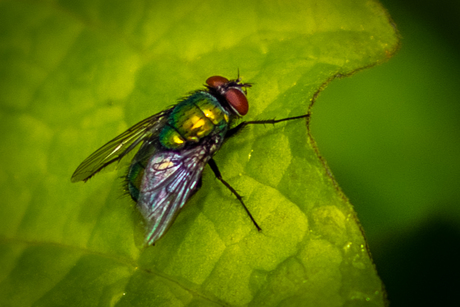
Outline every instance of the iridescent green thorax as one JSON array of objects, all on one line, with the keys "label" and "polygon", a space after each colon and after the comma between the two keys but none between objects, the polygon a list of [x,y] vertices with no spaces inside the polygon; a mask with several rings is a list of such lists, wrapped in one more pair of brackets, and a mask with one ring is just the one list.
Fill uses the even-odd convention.
[{"label": "iridescent green thorax", "polygon": [[197,143],[203,138],[207,136],[212,132],[224,135],[227,130],[230,119],[230,115],[213,95],[204,91],[198,91],[180,103],[175,107],[170,115],[166,125],[161,130],[159,138],[160,143],[166,148],[175,150],[183,148],[187,142]]}]

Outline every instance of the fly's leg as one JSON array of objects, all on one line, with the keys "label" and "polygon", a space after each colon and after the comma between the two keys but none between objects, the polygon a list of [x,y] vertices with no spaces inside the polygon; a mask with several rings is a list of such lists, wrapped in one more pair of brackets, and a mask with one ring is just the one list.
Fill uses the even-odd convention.
[{"label": "fly's leg", "polygon": [[213,171],[217,179],[219,179],[235,196],[240,202],[243,206],[258,231],[261,231],[261,229],[257,223],[244,203],[241,196],[237,193],[235,189],[223,179],[215,161],[211,158],[208,162],[209,165]]},{"label": "fly's leg", "polygon": [[298,116],[285,118],[277,120],[273,119],[267,120],[247,121],[242,122],[236,126],[226,132],[225,138],[228,138],[233,136],[240,132],[243,129],[248,125],[253,124],[275,124],[280,122],[299,119],[303,118],[307,118],[311,115],[309,114],[306,114]]},{"label": "fly's leg", "polygon": [[[246,121],[242,122],[233,128],[227,131],[226,136],[225,134],[225,139],[232,137],[238,133],[248,125],[253,124],[275,124],[280,122],[299,119],[304,118],[309,118],[310,114],[303,115],[276,120],[275,119],[254,121]],[[241,196],[237,193],[235,189],[223,179],[215,161],[211,158],[208,162],[209,165],[213,171],[215,175],[235,196],[240,202],[243,206],[256,228],[260,231],[262,230],[257,223],[244,203]]]}]

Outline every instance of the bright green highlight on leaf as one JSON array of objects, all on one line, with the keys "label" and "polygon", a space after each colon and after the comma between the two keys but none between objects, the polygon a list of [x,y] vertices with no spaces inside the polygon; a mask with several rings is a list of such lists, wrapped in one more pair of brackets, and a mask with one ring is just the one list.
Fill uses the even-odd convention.
[{"label": "bright green highlight on leaf", "polygon": [[144,236],[141,218],[130,198],[123,195],[121,180],[127,161],[119,165],[118,171],[102,172],[85,184],[70,184],[70,177],[79,162],[100,146],[135,123],[170,106],[190,91],[198,89],[211,74],[235,78],[239,69],[243,81],[254,83],[248,94],[250,108],[246,120],[277,118],[306,114],[315,91],[335,76],[345,75],[388,59],[397,49],[398,37],[385,11],[374,1],[292,1],[286,2],[198,1],[4,1],[0,3],[0,61],[3,72],[0,76],[0,187],[3,201],[0,207],[0,306],[160,306],[306,306],[385,306],[383,289],[366,248],[366,244],[352,208],[340,191],[319,158],[305,121],[250,127],[224,145],[215,158],[225,179],[243,195],[247,206],[263,230],[258,233],[237,200],[205,169],[202,188],[181,212],[171,229],[154,247],[140,248]]}]

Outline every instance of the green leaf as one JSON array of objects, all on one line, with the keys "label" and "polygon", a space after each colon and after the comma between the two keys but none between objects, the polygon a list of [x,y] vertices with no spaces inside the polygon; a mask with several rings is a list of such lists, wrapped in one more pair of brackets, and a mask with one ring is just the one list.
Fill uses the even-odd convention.
[{"label": "green leaf", "polygon": [[130,198],[123,196],[121,180],[127,161],[116,171],[101,173],[85,184],[70,184],[70,176],[78,164],[101,145],[137,122],[173,104],[188,92],[200,88],[207,76],[218,75],[235,78],[239,69],[243,81],[255,83],[249,92],[250,111],[246,119],[283,118],[307,113],[314,95],[336,76],[343,76],[388,59],[398,47],[398,36],[386,13],[378,3],[371,1],[288,2],[204,1],[48,1],[26,2],[4,1],[0,3],[1,68],[0,95],[1,154],[0,186],[3,203],[0,209],[0,306],[89,306],[98,305],[137,306],[308,305],[321,306],[362,305],[381,306],[385,304],[384,291],[366,247],[366,243],[354,212],[318,153],[305,121],[299,120],[272,126],[252,126],[226,143],[215,158],[225,179],[243,195],[247,206],[263,230],[258,232],[235,197],[205,169],[202,189],[190,200],[166,235],[154,247],[142,248],[143,235],[142,220]]}]

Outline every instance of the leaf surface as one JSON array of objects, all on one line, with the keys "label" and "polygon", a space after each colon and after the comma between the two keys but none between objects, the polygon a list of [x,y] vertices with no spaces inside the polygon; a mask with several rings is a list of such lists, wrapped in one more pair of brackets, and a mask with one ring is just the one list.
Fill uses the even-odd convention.
[{"label": "leaf surface", "polygon": [[355,213],[320,157],[305,121],[301,120],[270,126],[254,125],[228,141],[215,158],[225,179],[243,196],[247,206],[263,230],[258,232],[235,197],[205,169],[202,189],[190,200],[166,235],[154,247],[142,248],[143,233],[142,220],[133,203],[121,190],[126,161],[115,171],[101,173],[85,184],[70,184],[70,177],[77,164],[107,141],[137,122],[170,106],[187,93],[201,87],[207,77],[218,74],[234,79],[239,71],[243,81],[254,83],[249,93],[250,110],[246,120],[288,117],[308,113],[313,96],[336,76],[343,76],[388,59],[398,47],[398,36],[384,9],[375,1],[283,2],[206,1],[62,1],[2,1],[0,5],[1,65],[4,73],[0,76],[1,192],[4,200],[0,210],[0,306],[96,306],[237,306],[244,305],[384,306],[384,291],[371,260]]}]

